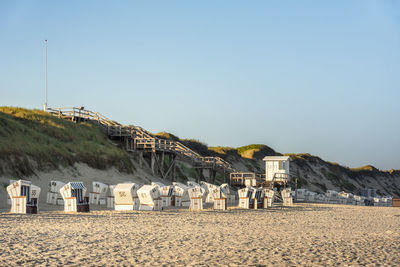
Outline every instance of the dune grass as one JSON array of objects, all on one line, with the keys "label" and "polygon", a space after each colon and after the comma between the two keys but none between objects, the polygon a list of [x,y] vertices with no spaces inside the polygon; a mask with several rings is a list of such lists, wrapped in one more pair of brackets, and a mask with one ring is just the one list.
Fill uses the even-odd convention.
[{"label": "dune grass", "polygon": [[220,155],[225,155],[235,153],[237,153],[237,149],[236,148],[220,146],[215,146],[217,147],[208,147],[208,149]]},{"label": "dune grass", "polygon": [[39,110],[30,110],[21,108],[7,107],[0,107],[0,158],[3,163],[0,167],[0,173],[9,173],[14,171],[14,175],[20,176],[31,175],[37,170],[55,169],[61,167],[71,166],[75,163],[80,162],[85,163],[91,167],[99,169],[105,169],[111,166],[115,166],[121,171],[131,173],[134,168],[126,152],[110,143],[99,125],[88,123],[75,123],[57,118]]},{"label": "dune grass", "polygon": [[374,166],[370,165],[366,165],[361,167],[355,168],[350,168],[350,170],[355,172],[368,171],[372,172],[373,171],[377,170]]},{"label": "dune grass", "polygon": [[251,150],[257,149],[261,149],[267,146],[260,144],[250,144],[252,145],[248,145],[240,147],[237,148],[239,154],[241,155],[245,153],[246,151]]}]

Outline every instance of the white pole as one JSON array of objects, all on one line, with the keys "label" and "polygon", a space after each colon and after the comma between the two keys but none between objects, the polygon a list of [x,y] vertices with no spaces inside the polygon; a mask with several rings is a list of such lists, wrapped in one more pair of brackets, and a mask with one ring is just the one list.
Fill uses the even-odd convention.
[{"label": "white pole", "polygon": [[44,111],[47,111],[47,40],[45,40],[45,96]]}]

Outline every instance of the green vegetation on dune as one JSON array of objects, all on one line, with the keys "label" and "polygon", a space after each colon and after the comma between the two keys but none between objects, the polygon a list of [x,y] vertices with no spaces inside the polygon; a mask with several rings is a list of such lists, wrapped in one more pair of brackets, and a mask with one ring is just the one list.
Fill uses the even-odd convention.
[{"label": "green vegetation on dune", "polygon": [[366,165],[361,167],[355,168],[350,168],[351,171],[356,172],[365,171],[369,171],[371,172],[377,170],[374,166],[368,165]]},{"label": "green vegetation on dune", "polygon": [[237,153],[237,149],[230,147],[216,146],[218,147],[208,147],[208,149],[218,154],[223,155],[229,154],[232,153]]},{"label": "green vegetation on dune", "polygon": [[277,153],[271,148],[265,145],[261,144],[252,144],[250,145],[244,146],[237,148],[238,154],[244,158],[253,159],[261,159],[266,156],[279,155],[281,154]]},{"label": "green vegetation on dune", "polygon": [[154,135],[160,138],[165,139],[176,141],[180,142],[191,149],[203,156],[218,156],[223,158],[232,157],[241,157],[247,159],[259,159],[265,156],[270,155],[280,155],[268,146],[260,144],[253,144],[236,148],[220,146],[210,147],[206,144],[198,140],[194,139],[181,139],[177,136],[173,134],[166,132],[155,133]]},{"label": "green vegetation on dune", "polygon": [[34,170],[56,169],[60,166],[71,166],[75,163],[80,162],[85,163],[94,168],[103,169],[113,166],[117,167],[121,171],[131,173],[134,169],[127,153],[110,143],[100,127],[100,126],[89,123],[82,123],[76,124],[70,121],[60,119],[38,110],[30,110],[21,108],[5,107],[0,107],[0,158],[3,163],[0,167],[0,174],[10,174],[21,176],[34,174]]},{"label": "green vegetation on dune", "polygon": [[179,137],[176,136],[170,133],[166,132],[160,132],[155,134],[153,134],[157,137],[164,139],[166,139],[174,141],[178,141],[180,140]]},{"label": "green vegetation on dune", "polygon": [[285,156],[289,156],[291,159],[292,160],[298,159],[300,160],[304,160],[312,158],[319,158],[308,153],[286,153]]},{"label": "green vegetation on dune", "polygon": [[267,146],[260,144],[250,144],[252,145],[248,145],[240,147],[237,148],[239,154],[241,155],[246,151],[254,149],[261,149]]}]

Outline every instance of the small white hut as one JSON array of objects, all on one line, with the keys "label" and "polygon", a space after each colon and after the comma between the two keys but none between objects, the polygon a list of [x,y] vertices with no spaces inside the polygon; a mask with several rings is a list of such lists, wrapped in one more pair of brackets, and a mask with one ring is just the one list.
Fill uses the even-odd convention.
[{"label": "small white hut", "polygon": [[114,202],[115,210],[119,211],[134,210],[139,210],[139,206],[140,206],[139,200],[137,192],[139,188],[138,184],[132,183],[120,183],[115,186],[113,190],[114,198]]},{"label": "small white hut", "polygon": [[67,212],[89,212],[89,201],[88,197],[85,197],[86,191],[87,191],[85,186],[84,186],[83,182],[70,182],[66,184],[60,189],[61,196],[63,197],[64,203],[64,211]]},{"label": "small white hut", "polygon": [[188,192],[189,187],[188,186],[178,182],[173,182],[174,190],[174,206],[177,206],[190,207],[190,198]]},{"label": "small white hut", "polygon": [[150,210],[162,210],[162,202],[160,198],[160,194],[159,187],[154,185],[143,185],[137,192],[137,194],[139,198],[140,203],[139,210],[143,211]]},{"label": "small white hut", "polygon": [[284,182],[285,183],[288,181],[289,177],[289,167],[290,157],[288,156],[267,156],[262,159],[265,161],[266,167],[265,172],[266,170],[266,181]]},{"label": "small white hut", "polygon": [[[7,192],[10,197],[11,201],[11,208],[10,213],[20,213],[24,214],[28,213],[32,214],[36,214],[38,210],[38,200],[40,192],[40,188],[36,186],[32,186],[31,181],[19,180],[7,186]],[[35,195],[32,198],[32,192]]]},{"label": "small white hut", "polygon": [[108,189],[107,198],[107,208],[115,209],[114,208],[114,189],[116,185],[109,185]]},{"label": "small white hut", "polygon": [[160,192],[160,196],[162,203],[162,207],[170,207],[174,191],[174,186],[169,185],[165,185],[161,183],[157,182],[152,182],[152,185],[154,185],[158,187]]},{"label": "small white hut", "polygon": [[188,193],[190,198],[190,210],[202,210],[203,208],[203,203],[205,200],[204,196],[206,192],[205,189],[199,186],[195,186],[188,189]]},{"label": "small white hut", "polygon": [[47,194],[46,203],[48,204],[59,205],[63,205],[63,199],[60,193],[60,189],[66,184],[64,182],[52,180],[49,184],[49,188]]},{"label": "small white hut", "polygon": [[99,205],[106,205],[106,198],[108,189],[108,185],[105,184],[101,182],[95,181],[93,181],[92,184],[92,192],[89,193],[89,202],[90,204]]}]

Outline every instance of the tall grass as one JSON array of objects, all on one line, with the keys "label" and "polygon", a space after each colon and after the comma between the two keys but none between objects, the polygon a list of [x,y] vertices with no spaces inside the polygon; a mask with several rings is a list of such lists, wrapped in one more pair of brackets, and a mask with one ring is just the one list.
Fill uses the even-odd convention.
[{"label": "tall grass", "polygon": [[19,176],[32,175],[37,170],[57,169],[61,166],[71,166],[75,163],[80,162],[85,163],[94,168],[103,169],[114,166],[120,170],[129,173],[133,171],[133,166],[126,152],[111,144],[107,139],[100,126],[89,123],[75,123],[54,117],[40,110],[30,110],[21,108],[5,107],[0,107],[0,158],[3,163],[0,169],[0,173],[12,173]]}]

